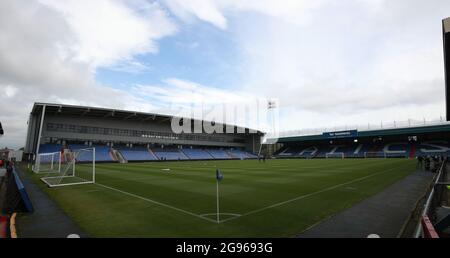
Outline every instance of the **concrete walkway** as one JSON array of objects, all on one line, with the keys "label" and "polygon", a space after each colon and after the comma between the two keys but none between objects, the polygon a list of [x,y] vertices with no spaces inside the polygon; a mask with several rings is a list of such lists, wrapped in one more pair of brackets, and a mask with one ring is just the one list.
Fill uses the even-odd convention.
[{"label": "concrete walkway", "polygon": [[71,234],[77,234],[83,237],[88,237],[54,202],[50,199],[48,195],[44,192],[28,178],[26,174],[17,167],[16,170],[19,174],[34,207],[34,212],[30,214],[20,214],[16,220],[16,226],[19,238],[38,238],[36,237],[45,238],[64,238]]},{"label": "concrete walkway", "polygon": [[403,179],[395,183],[376,195],[372,196],[326,220],[301,233],[298,237],[305,238],[364,238],[371,234],[377,234],[383,238],[393,238],[397,236],[411,212],[415,207],[417,201],[424,194],[434,175],[430,172],[416,171]]}]

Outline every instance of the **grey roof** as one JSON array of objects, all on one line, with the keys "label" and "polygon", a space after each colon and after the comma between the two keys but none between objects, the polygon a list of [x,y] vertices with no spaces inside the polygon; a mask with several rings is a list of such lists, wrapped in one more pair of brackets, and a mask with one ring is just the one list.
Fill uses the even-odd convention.
[{"label": "grey roof", "polygon": [[443,19],[443,27],[444,33],[446,33],[450,32],[450,16],[449,18]]},{"label": "grey roof", "polygon": [[[107,117],[120,120],[143,121],[147,121],[154,120],[162,122],[166,121],[170,121],[175,116],[164,114],[153,113],[134,111],[130,111],[118,109],[107,108],[87,106],[74,105],[36,102],[32,109],[31,114],[36,114],[41,113],[44,105],[46,106],[46,114],[62,114],[72,116],[77,116],[95,118],[107,118]],[[263,134],[263,132],[249,128],[244,128],[247,130],[252,130],[259,134]],[[194,121],[200,121],[197,119],[191,119]],[[244,127],[235,126],[237,128],[242,128]],[[228,125],[231,126],[235,125]]]}]

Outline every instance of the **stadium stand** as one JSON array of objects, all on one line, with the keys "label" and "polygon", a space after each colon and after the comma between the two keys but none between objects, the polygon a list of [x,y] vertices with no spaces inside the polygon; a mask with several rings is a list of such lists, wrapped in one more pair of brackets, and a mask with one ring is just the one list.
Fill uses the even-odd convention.
[{"label": "stadium stand", "polygon": [[439,155],[447,153],[449,152],[450,146],[448,142],[446,141],[427,141],[416,145],[416,149],[415,150],[416,156]]},{"label": "stadium stand", "polygon": [[161,160],[185,160],[190,159],[187,157],[177,149],[163,148],[155,148],[151,150],[153,151],[153,153]]},{"label": "stadium stand", "polygon": [[147,161],[156,160],[156,157],[155,157],[150,153],[148,149],[144,148],[135,147],[133,148],[120,148],[118,149],[121,154],[122,154],[123,158],[127,160],[128,161]]},{"label": "stadium stand", "polygon": [[[106,146],[98,145],[94,145],[90,147],[95,147],[95,154],[96,162],[112,162],[113,160],[110,154],[110,148]],[[78,161],[83,162],[92,161],[92,155],[91,155],[87,152],[81,152],[77,158]],[[82,149],[90,148],[89,146],[77,144],[72,144],[68,146],[70,150],[74,151]]]},{"label": "stadium stand", "polygon": [[50,143],[46,144],[41,144],[39,148],[39,153],[48,153],[57,152],[61,151],[62,147],[60,144],[53,144]]},{"label": "stadium stand", "polygon": [[412,142],[400,142],[394,141],[392,142],[386,142],[382,143],[378,142],[371,143],[357,144],[352,143],[336,145],[324,145],[323,143],[310,146],[307,145],[303,147],[295,146],[288,146],[284,147],[274,154],[275,157],[283,158],[284,157],[313,158],[325,158],[327,154],[334,153],[344,153],[345,158],[378,158],[382,157],[395,158],[414,158],[418,156],[428,156],[441,155],[448,156],[450,149],[450,144],[446,141],[435,141],[418,143]]},{"label": "stadium stand", "polygon": [[[91,147],[81,144],[70,144],[66,147],[72,151],[94,147],[96,150],[96,160],[100,162],[116,162],[120,159],[115,158],[112,152],[116,151],[120,152],[120,155],[127,161],[144,161],[167,160],[201,160],[224,159],[250,159],[257,158],[257,156],[249,152],[238,149],[205,149],[185,147],[180,149],[176,148],[158,148],[148,149],[144,147],[117,147],[113,149],[107,146],[101,145],[92,145]],[[58,144],[41,144],[39,153],[51,153],[61,151],[64,147]],[[92,156],[87,153],[81,153],[77,158],[78,161],[83,162],[87,162],[92,161]],[[50,161],[51,156],[42,156],[43,161]]]},{"label": "stadium stand", "polygon": [[[192,133],[177,133],[173,131],[171,121],[173,117],[169,115],[93,107],[68,105],[51,103],[35,103],[30,115],[28,133],[23,152],[25,156],[34,157],[37,152],[44,153],[56,152],[64,149],[75,150],[85,148],[89,146],[96,147],[96,160],[100,162],[116,162],[125,163],[129,161],[176,160],[182,160],[248,158],[256,158],[254,154],[260,150],[261,140],[264,133],[237,126],[221,124],[215,126],[232,127],[236,133],[209,133],[205,131]],[[91,157],[81,154],[78,161],[90,161]],[[213,154],[209,153],[208,149],[219,149]],[[193,118],[191,122],[203,122]],[[244,151],[228,151],[232,148]]]},{"label": "stadium stand", "polygon": [[218,159],[230,159],[232,158],[225,150],[221,149],[210,149],[206,150],[213,158]]},{"label": "stadium stand", "polygon": [[180,150],[190,159],[195,160],[203,160],[214,159],[214,157],[209,153],[204,150],[200,149],[190,148],[185,148]]},{"label": "stadium stand", "polygon": [[231,157],[238,159],[243,159],[256,158],[256,156],[247,152],[243,151],[239,149],[231,149],[227,152],[229,153]]},{"label": "stadium stand", "polygon": [[385,144],[381,151],[386,154],[387,157],[401,157],[406,158],[404,157],[409,157],[409,153],[411,148],[411,145],[405,142],[403,143],[393,142],[395,143],[391,143]]}]

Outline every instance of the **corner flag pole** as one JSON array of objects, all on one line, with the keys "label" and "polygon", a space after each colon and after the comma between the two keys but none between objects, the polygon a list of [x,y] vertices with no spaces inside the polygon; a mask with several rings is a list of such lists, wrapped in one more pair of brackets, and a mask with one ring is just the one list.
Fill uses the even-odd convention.
[{"label": "corner flag pole", "polygon": [[216,169],[216,204],[217,214],[216,212],[217,223],[220,223],[220,219],[219,204],[219,181],[221,181],[223,177],[219,169]]},{"label": "corner flag pole", "polygon": [[216,180],[216,195],[217,211],[216,215],[217,217],[217,223],[220,223],[219,207],[219,180]]}]

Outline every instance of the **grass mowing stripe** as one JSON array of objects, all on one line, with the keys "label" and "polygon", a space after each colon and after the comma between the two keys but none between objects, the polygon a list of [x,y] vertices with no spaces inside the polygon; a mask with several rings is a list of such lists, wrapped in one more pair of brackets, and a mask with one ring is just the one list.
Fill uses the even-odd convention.
[{"label": "grass mowing stripe", "polygon": [[[57,202],[64,211],[90,235],[96,237],[267,237],[294,236],[321,220],[339,212],[376,193],[415,170],[414,160],[394,159],[293,160],[268,160],[264,163],[252,160],[167,162],[115,164],[97,164],[97,185],[74,186],[55,189],[46,188],[39,179],[39,175],[29,173],[35,182]],[[220,188],[221,222],[239,214],[251,213],[252,214],[223,223],[216,223],[212,215],[216,210],[215,168],[220,168],[225,176]],[[171,173],[160,171],[164,168],[171,168]],[[356,187],[351,190],[345,190],[348,186]],[[81,165],[77,169],[85,169]],[[254,211],[264,209],[259,213]]]},{"label": "grass mowing stripe", "polygon": [[396,168],[392,168],[384,171],[373,174],[352,180],[348,182],[339,184],[331,187],[326,188],[322,190],[311,193],[304,195],[291,199],[284,201],[268,206],[258,209],[245,213],[238,217],[229,218],[222,221],[219,222],[222,223],[235,219],[245,216],[246,216],[266,210],[272,208],[276,207],[295,201],[299,200],[318,194],[335,189],[340,187],[360,181],[370,178],[377,175],[386,173]]},{"label": "grass mowing stripe", "polygon": [[213,220],[194,213],[166,204],[156,201],[150,199],[131,193],[115,188],[104,185],[103,184],[95,183],[96,185],[115,191],[146,201],[151,203],[155,204],[172,209],[201,219],[215,223],[217,223],[217,222]]}]

